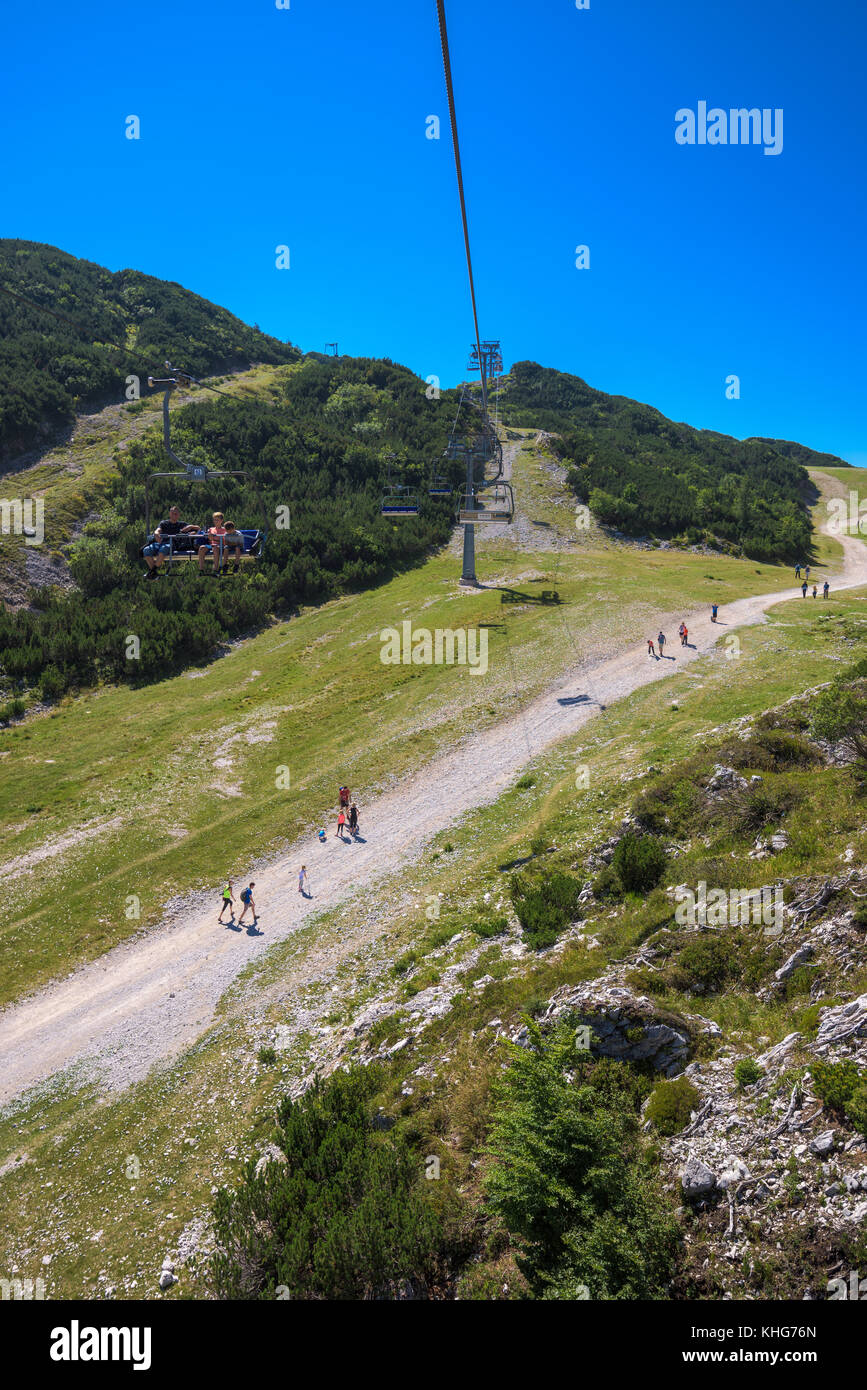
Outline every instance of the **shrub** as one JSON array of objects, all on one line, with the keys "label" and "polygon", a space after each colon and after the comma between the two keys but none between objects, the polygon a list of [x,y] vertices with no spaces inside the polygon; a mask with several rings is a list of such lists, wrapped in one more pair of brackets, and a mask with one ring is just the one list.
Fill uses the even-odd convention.
[{"label": "shrub", "polygon": [[593,883],[593,892],[595,897],[600,900],[610,900],[622,897],[623,887],[619,875],[610,863],[602,868]]},{"label": "shrub", "polygon": [[277,1052],[273,1046],[261,1046],[257,1053],[257,1059],[261,1064],[272,1065],[277,1062]]},{"label": "shrub", "polygon": [[517,781],[515,785],[517,789],[521,790],[528,789],[535,785],[536,780],[534,776],[528,773],[521,776]]},{"label": "shrub", "polygon": [[535,1298],[575,1299],[584,1284],[593,1299],[663,1299],[675,1265],[678,1231],[656,1186],[639,1136],[638,1111],[647,1085],[625,1064],[608,1060],[594,1062],[578,1049],[574,1028],[565,1021],[544,1039],[536,1024],[530,1028],[530,1048],[513,1047],[511,1066],[493,1085],[495,1106],[488,1152],[492,1161],[484,1181],[489,1202],[520,1248],[515,1259]]},{"label": "shrub", "polygon": [[755,785],[734,793],[723,803],[724,814],[734,834],[754,836],[764,829],[777,824],[791,811],[799,798],[794,789],[788,786],[776,787]]},{"label": "shrub", "polygon": [[810,1068],[815,1092],[828,1110],[842,1117],[856,1090],[862,1082],[862,1076],[854,1061],[848,1060],[837,1063],[827,1063],[819,1061],[812,1063]]},{"label": "shrub", "polygon": [[732,949],[729,943],[717,936],[703,936],[683,948],[671,973],[672,982],[676,987],[699,993],[716,993],[734,972],[734,958]]},{"label": "shrub", "polygon": [[755,1084],[764,1075],[763,1070],[753,1058],[744,1058],[737,1062],[734,1068],[734,1077],[740,1089]]},{"label": "shrub", "polygon": [[503,915],[488,918],[480,917],[471,924],[473,932],[484,938],[496,937],[507,932],[508,928],[508,919]]},{"label": "shrub", "polygon": [[651,1094],[646,1111],[647,1117],[661,1135],[670,1136],[680,1132],[689,1123],[692,1111],[699,1109],[700,1094],[687,1078],[679,1077],[672,1080],[664,1080],[658,1083]]},{"label": "shrub", "polygon": [[616,845],[612,865],[626,891],[639,892],[648,891],[658,884],[665,870],[666,854],[658,840],[649,835],[638,835],[628,831]]},{"label": "shrub", "polygon": [[856,905],[853,915],[853,926],[862,931],[867,931],[867,902],[861,902]]},{"label": "shrub", "polygon": [[513,876],[510,886],[510,895],[525,936],[529,944],[538,950],[554,944],[561,931],[576,917],[581,886],[578,880],[562,872],[554,872],[547,876],[532,882],[522,875]]},{"label": "shrub", "polygon": [[793,1000],[803,996],[809,996],[816,977],[816,966],[802,965],[796,969],[786,981],[785,986],[785,995],[787,1000]]},{"label": "shrub", "polygon": [[279,1287],[291,1299],[389,1299],[409,1290],[416,1296],[428,1296],[438,1280],[447,1250],[443,1219],[424,1190],[422,1162],[395,1133],[378,1134],[373,1131],[368,1105],[380,1080],[376,1072],[358,1068],[317,1082],[298,1100],[285,1099],[279,1108],[276,1140],[288,1163],[270,1163],[257,1178],[253,1159],[246,1165],[242,1182],[236,1191],[220,1190],[213,1207],[216,1250],[208,1269],[217,1298],[273,1300]]},{"label": "shrub", "polygon": [[867,1078],[865,1078],[854,1089],[846,1105],[845,1115],[857,1131],[867,1138]]}]

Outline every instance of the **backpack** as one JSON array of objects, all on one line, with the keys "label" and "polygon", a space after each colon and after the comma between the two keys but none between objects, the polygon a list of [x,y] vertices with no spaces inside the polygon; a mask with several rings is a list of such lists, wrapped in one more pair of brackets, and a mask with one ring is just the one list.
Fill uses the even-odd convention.
[{"label": "backpack", "polygon": [[251,897],[251,891],[249,888],[245,888],[241,894],[241,899],[244,904],[249,904]]}]

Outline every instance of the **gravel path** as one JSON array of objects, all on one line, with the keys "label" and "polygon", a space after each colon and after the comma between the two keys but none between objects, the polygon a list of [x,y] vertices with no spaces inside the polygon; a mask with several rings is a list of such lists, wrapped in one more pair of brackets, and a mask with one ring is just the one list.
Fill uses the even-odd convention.
[{"label": "gravel path", "polygon": [[[714,643],[738,627],[759,623],[769,607],[800,595],[799,588],[742,599],[720,608],[720,626],[711,626],[706,609],[685,617],[694,645],[684,650],[675,639],[680,615],[662,614],[654,618],[670,636],[669,658],[651,661],[643,645],[571,670],[523,710],[433,760],[407,782],[363,809],[362,830],[370,833],[367,841],[344,845],[330,837],[326,846],[304,840],[260,874],[253,871],[261,927],[258,935],[216,924],[219,892],[205,907],[199,899],[183,916],[167,920],[151,932],[121,946],[0,1014],[0,1055],[4,1056],[0,1105],[74,1065],[76,1078],[94,1080],[102,1087],[119,1088],[145,1076],[151,1067],[192,1043],[211,1022],[220,997],[242,969],[274,944],[299,930],[312,913],[331,908],[359,890],[375,894],[378,883],[415,861],[431,838],[469,812],[496,799],[531,760],[581,729],[599,710],[635,690],[673,674],[712,649]],[[867,584],[867,550],[857,538],[841,537],[845,564],[832,583],[835,590]],[[297,872],[302,861],[308,865],[314,896],[309,902],[297,893]],[[310,978],[317,978],[322,964],[310,959]]]}]

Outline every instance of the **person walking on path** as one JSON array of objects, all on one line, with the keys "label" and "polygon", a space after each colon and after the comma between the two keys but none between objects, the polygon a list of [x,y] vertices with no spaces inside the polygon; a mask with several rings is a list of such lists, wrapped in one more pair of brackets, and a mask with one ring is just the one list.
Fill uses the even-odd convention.
[{"label": "person walking on path", "polygon": [[306,866],[302,864],[298,878],[298,892],[306,897],[310,896],[309,891],[309,881],[307,873]]},{"label": "person walking on path", "polygon": [[353,837],[357,836],[358,830],[358,813],[356,805],[353,803],[350,809],[348,823],[350,832]]},{"label": "person walking on path", "polygon": [[666,641],[665,634],[660,630],[657,639],[657,644],[660,657],[662,657],[664,653],[663,649]]},{"label": "person walking on path", "polygon": [[807,587],[808,589],[806,578],[803,582],[801,587],[802,591],[802,597],[806,599],[807,593]]},{"label": "person walking on path", "polygon": [[814,584],[812,590],[812,597],[815,599],[817,596],[817,587],[815,583]]},{"label": "person walking on path", "polygon": [[654,641],[651,637],[651,639],[647,639],[648,647],[648,654],[652,656],[656,659],[656,653],[654,647]]},{"label": "person walking on path", "polygon": [[681,624],[681,646],[688,646],[688,630],[685,624]]},{"label": "person walking on path", "polygon": [[828,598],[829,588],[829,583],[826,579],[823,586],[823,598],[826,599]]},{"label": "person walking on path", "polygon": [[340,838],[342,842],[344,838],[343,832],[346,820],[346,816],[344,810],[341,808],[339,812],[335,837]]},{"label": "person walking on path", "polygon": [[804,572],[804,578],[809,581],[810,566],[806,564]]},{"label": "person walking on path", "polygon": [[241,895],[241,900],[243,904],[243,909],[239,921],[239,926],[244,920],[248,908],[252,910],[253,916],[253,925],[256,925],[257,920],[255,903],[253,899],[252,893],[255,883],[251,881],[248,887],[242,890]]},{"label": "person walking on path", "polygon": [[711,609],[711,621],[716,624],[718,611],[718,606],[715,602]]},{"label": "person walking on path", "polygon": [[798,563],[795,569],[795,573],[796,579],[800,579],[801,575],[801,565],[802,564]]},{"label": "person walking on path", "polygon": [[228,906],[230,912],[230,920],[234,920],[234,909],[233,880],[228,879],[222,891],[222,904],[218,922],[223,922],[223,913]]}]

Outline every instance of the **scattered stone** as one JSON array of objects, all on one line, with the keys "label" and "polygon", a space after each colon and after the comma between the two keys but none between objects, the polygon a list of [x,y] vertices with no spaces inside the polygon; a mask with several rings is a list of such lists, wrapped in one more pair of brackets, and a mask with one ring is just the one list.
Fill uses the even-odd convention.
[{"label": "scattered stone", "polygon": [[828,1157],[834,1150],[837,1146],[836,1136],[834,1130],[830,1129],[819,1134],[809,1143],[809,1148],[810,1152],[819,1157],[824,1158]]},{"label": "scattered stone", "polygon": [[684,1195],[688,1199],[692,1199],[707,1195],[714,1191],[717,1186],[717,1179],[713,1172],[697,1157],[690,1155],[681,1175],[681,1185]]}]

